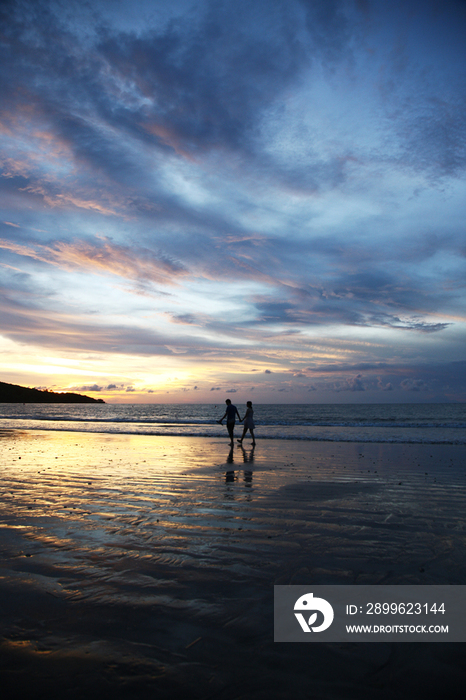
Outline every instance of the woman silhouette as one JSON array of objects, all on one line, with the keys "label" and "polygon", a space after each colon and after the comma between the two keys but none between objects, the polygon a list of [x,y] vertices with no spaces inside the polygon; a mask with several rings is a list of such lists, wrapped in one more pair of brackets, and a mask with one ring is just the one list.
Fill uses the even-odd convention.
[{"label": "woman silhouette", "polygon": [[247,405],[247,409],[245,415],[243,419],[243,433],[241,437],[242,438],[237,440],[241,444],[248,430],[252,437],[252,445],[255,446],[255,441],[254,430],[255,426],[253,418],[253,414],[254,412],[252,406],[252,402],[248,400]]}]

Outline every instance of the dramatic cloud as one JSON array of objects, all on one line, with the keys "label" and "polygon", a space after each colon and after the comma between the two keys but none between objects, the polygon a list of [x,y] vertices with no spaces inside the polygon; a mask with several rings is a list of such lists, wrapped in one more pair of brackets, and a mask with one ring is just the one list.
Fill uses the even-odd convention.
[{"label": "dramatic cloud", "polygon": [[79,241],[68,242],[60,241],[51,246],[46,246],[37,244],[29,246],[20,245],[0,239],[0,248],[20,256],[30,258],[57,266],[64,269],[82,269],[89,272],[118,275],[125,278],[150,281],[171,284],[173,279],[178,275],[186,273],[182,265],[161,256],[157,258],[154,254],[146,250],[141,250],[115,245],[107,240],[93,242]]},{"label": "dramatic cloud", "polygon": [[365,387],[362,379],[362,375],[357,375],[356,377],[352,377],[347,379],[345,384],[340,386],[339,382],[335,387],[335,391],[339,392],[344,391],[365,391]]},{"label": "dramatic cloud", "polygon": [[[209,400],[210,391],[251,391],[253,378],[257,402],[286,394],[286,400],[374,400],[465,400],[466,386],[464,365],[466,250],[464,231],[466,192],[466,6],[453,0],[424,3],[345,0],[223,0],[80,3],[76,0],[11,0],[1,5],[0,80],[0,252],[1,336],[5,381],[87,387],[118,400],[185,391],[194,386],[198,400]],[[67,371],[58,372],[65,354]]]}]

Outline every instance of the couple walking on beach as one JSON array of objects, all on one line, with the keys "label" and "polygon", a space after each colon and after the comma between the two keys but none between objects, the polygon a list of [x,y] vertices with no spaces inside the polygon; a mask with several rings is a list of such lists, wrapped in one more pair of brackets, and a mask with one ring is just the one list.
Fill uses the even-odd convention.
[{"label": "couple walking on beach", "polygon": [[238,416],[239,422],[243,422],[243,432],[242,437],[237,441],[241,444],[248,430],[249,430],[252,437],[252,445],[255,446],[255,441],[254,430],[255,426],[253,418],[253,410],[251,401],[247,401],[247,409],[243,419],[242,420],[236,407],[232,404],[230,399],[226,399],[226,403],[227,407],[225,413],[221,419],[216,422],[222,424],[222,422],[226,417],[227,423],[227,428],[230,438],[230,445],[233,445],[234,441],[234,431],[236,416]]}]

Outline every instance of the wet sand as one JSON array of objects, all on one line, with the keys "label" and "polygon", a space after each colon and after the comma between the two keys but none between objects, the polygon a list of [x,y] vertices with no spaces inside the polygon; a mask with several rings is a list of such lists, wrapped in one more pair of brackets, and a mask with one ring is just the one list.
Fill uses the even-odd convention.
[{"label": "wet sand", "polygon": [[446,643],[278,644],[273,642],[273,584],[465,584],[466,450],[460,446],[259,441],[253,452],[248,442],[230,452],[227,440],[36,431],[0,433],[0,551],[1,636],[0,669],[3,698],[216,698],[230,700],[238,698],[444,698],[462,697],[466,680],[466,645]]}]

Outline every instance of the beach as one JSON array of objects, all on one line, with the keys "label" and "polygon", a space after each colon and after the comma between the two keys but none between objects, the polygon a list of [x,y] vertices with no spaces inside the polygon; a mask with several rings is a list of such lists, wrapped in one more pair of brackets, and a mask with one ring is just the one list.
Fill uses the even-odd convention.
[{"label": "beach", "polygon": [[465,543],[466,465],[465,445],[259,440],[253,451],[249,440],[230,449],[226,438],[111,434],[42,430],[3,430],[0,435],[1,468],[1,682],[4,697],[222,698],[409,698],[458,697],[466,681],[465,645],[448,643],[288,644],[273,643],[273,586],[279,584],[464,584],[466,580]]}]

